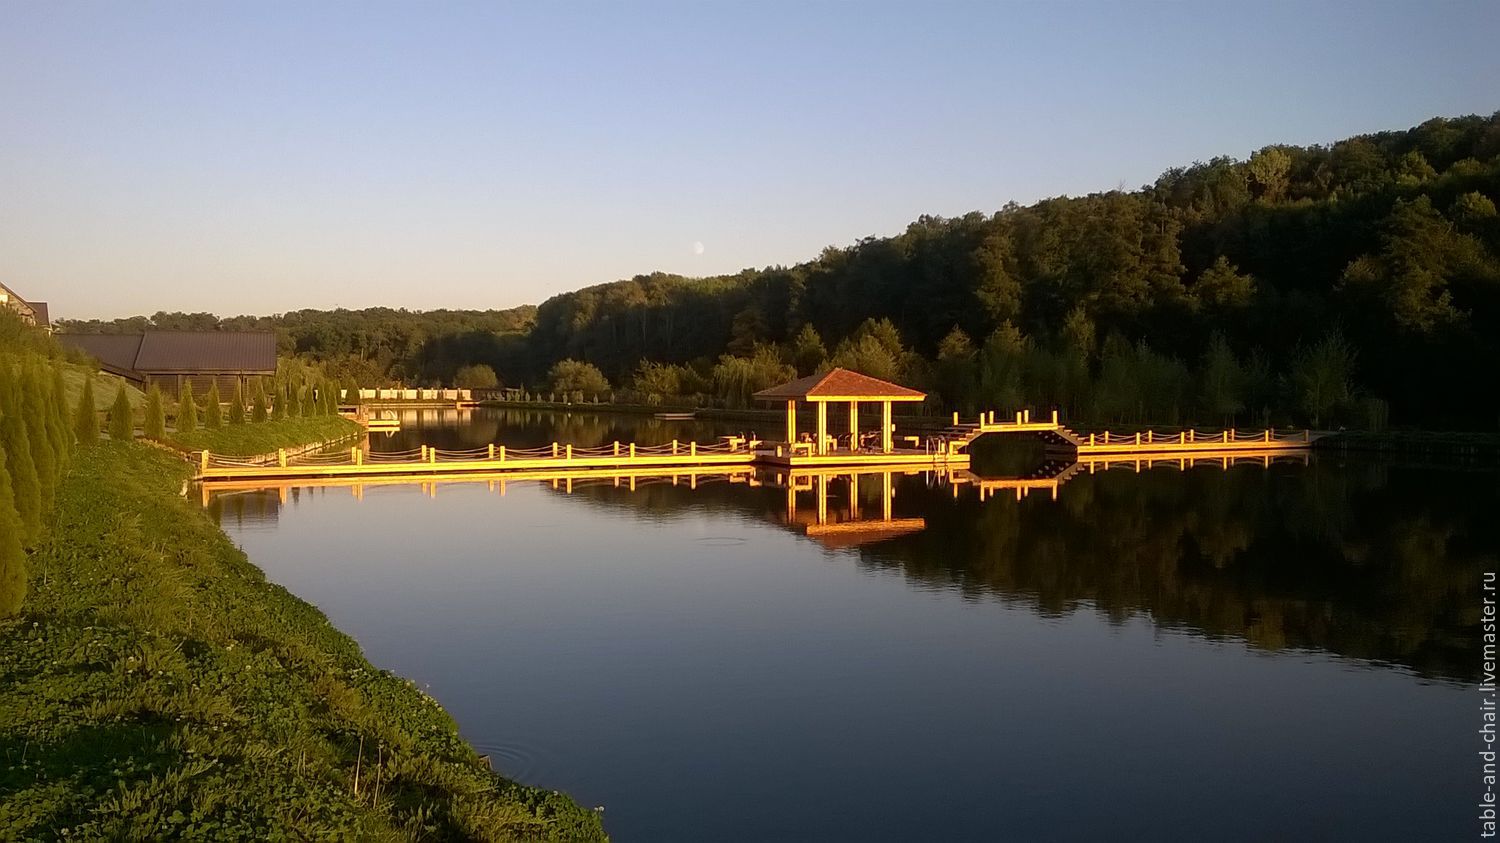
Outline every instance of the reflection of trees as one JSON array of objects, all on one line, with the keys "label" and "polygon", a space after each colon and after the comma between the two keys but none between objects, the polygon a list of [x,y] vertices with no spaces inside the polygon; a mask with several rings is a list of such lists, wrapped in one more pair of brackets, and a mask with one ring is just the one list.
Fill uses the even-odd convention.
[{"label": "reflection of trees", "polygon": [[1448,473],[1439,487],[1426,472],[1406,483],[1387,483],[1385,470],[1316,465],[1304,470],[1152,471],[1140,475],[1119,471],[1075,478],[1064,488],[1059,506],[1043,500],[927,505],[928,531],[883,545],[865,555],[868,565],[899,565],[909,576],[1022,599],[1051,614],[1090,605],[1117,619],[1145,611],[1159,624],[1242,638],[1261,649],[1318,648],[1347,656],[1403,663],[1432,676],[1473,677],[1478,573],[1497,564],[1495,531],[1482,509],[1493,497],[1493,477]]},{"label": "reflection of trees", "polygon": [[402,418],[403,429],[392,437],[376,439],[371,444],[378,450],[391,451],[415,449],[421,445],[429,445],[444,449],[480,448],[492,443],[518,448],[543,446],[555,442],[583,447],[601,446],[616,441],[646,445],[664,444],[672,440],[709,442],[724,434],[740,432],[751,425],[698,419],[680,420],[657,419],[651,416],[582,411],[572,412],[485,407],[472,410],[428,410],[405,413]]},{"label": "reflection of trees", "polygon": [[[1159,625],[1242,639],[1261,649],[1315,648],[1350,657],[1404,664],[1428,676],[1474,678],[1479,572],[1496,567],[1497,531],[1484,507],[1495,499],[1493,474],[1412,472],[1373,463],[1343,467],[1324,462],[1301,467],[1126,471],[1078,475],[1063,488],[1057,503],[1037,495],[1020,502],[1001,496],[982,504],[973,497],[907,477],[899,486],[898,507],[928,520],[926,531],[865,548],[861,564],[898,568],[913,579],[956,586],[972,594],[997,594],[1053,615],[1091,606],[1118,621],[1143,612]],[[712,484],[693,492],[683,485],[652,485],[636,490],[593,487],[575,489],[575,499],[670,517],[692,509],[747,512],[777,522],[785,500],[779,491]]]}]

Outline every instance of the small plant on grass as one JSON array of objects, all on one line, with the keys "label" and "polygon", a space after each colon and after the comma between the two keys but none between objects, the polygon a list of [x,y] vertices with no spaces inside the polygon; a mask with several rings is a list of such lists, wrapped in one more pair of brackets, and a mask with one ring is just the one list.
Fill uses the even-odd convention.
[{"label": "small plant on grass", "polygon": [[133,416],[125,386],[122,384],[118,390],[114,401],[109,413],[109,435],[116,440],[127,441],[133,439],[134,429]]},{"label": "small plant on grass", "polygon": [[193,433],[197,428],[197,408],[191,382],[185,380],[179,394],[178,411],[175,428],[177,433]]},{"label": "small plant on grass", "polygon": [[158,385],[152,384],[148,392],[143,431],[145,438],[157,441],[164,440],[166,435],[165,412],[161,392]]},{"label": "small plant on grass", "polygon": [[220,397],[217,380],[213,380],[206,396],[205,403],[203,423],[204,428],[208,430],[219,430],[223,424],[223,418]]},{"label": "small plant on grass", "polygon": [[242,425],[246,422],[245,403],[245,397],[242,383],[237,380],[229,409],[228,418],[230,425]]}]

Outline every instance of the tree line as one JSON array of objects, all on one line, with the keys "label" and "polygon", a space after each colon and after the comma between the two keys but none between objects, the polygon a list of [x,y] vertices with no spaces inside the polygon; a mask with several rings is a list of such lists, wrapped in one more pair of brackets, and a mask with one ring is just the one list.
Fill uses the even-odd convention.
[{"label": "tree line", "polygon": [[836,364],[927,389],[934,409],[1058,407],[1073,421],[1171,421],[1494,427],[1500,416],[1500,396],[1473,380],[1500,358],[1500,115],[1432,119],[1412,129],[1364,135],[1321,146],[1266,146],[1242,160],[1224,156],[1167,171],[1149,185],[947,218],[923,215],[900,234],[829,248],[808,262],[696,279],[657,272],[554,296],[537,307],[500,311],[306,311],[265,318],[172,314],[106,323],[66,323],[67,329],[114,330],[132,326],[271,327],[281,332],[284,350],[368,383],[454,383],[459,375],[537,391],[583,384],[668,400],[742,404],[755,385]]}]

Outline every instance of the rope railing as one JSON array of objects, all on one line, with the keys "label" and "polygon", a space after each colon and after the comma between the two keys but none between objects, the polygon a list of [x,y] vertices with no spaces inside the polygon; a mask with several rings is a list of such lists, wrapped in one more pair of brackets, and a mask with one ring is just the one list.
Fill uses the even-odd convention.
[{"label": "rope railing", "polygon": [[1085,444],[1092,445],[1138,444],[1143,445],[1189,444],[1275,443],[1308,442],[1311,438],[1310,431],[1291,431],[1281,432],[1271,429],[1244,431],[1232,428],[1186,429],[1175,432],[1144,431],[1132,434],[1113,434],[1107,431],[1100,433],[1078,434]]}]

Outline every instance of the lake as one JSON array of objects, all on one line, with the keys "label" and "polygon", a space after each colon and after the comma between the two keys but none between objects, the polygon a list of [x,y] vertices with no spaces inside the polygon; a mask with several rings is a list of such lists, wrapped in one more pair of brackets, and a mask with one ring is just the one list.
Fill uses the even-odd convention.
[{"label": "lake", "polygon": [[[606,827],[616,840],[1449,839],[1477,832],[1480,574],[1497,569],[1496,470],[1325,455],[1264,465],[1078,471],[1050,489],[1039,446],[999,442],[976,455],[973,479],[925,473],[791,478],[744,471],[696,477],[534,482],[296,487],[216,495],[209,507],[251,560],[358,640],[372,662],[416,681],[453,713],[463,733],[507,777],[568,792],[584,806],[603,806]],[[407,412],[402,433],[373,440],[374,449],[684,440],[755,428],[757,423],[674,422],[624,415],[476,410]],[[1043,482],[1017,493],[1015,477]]]}]

